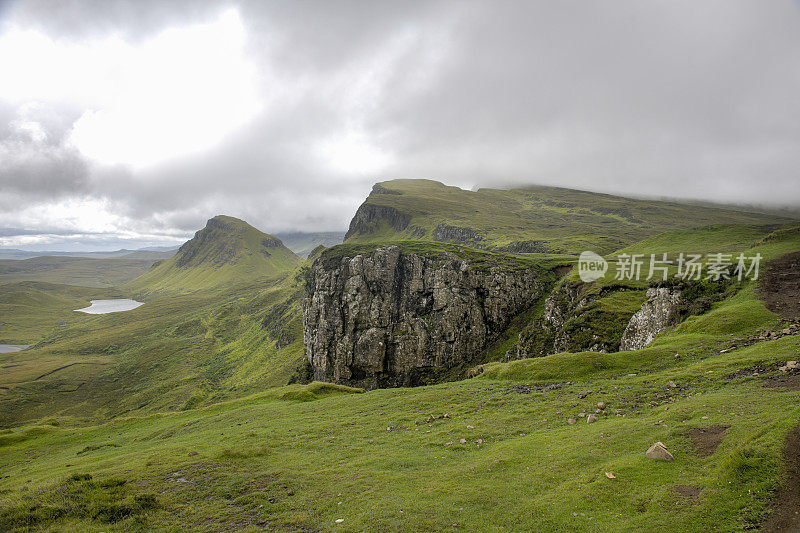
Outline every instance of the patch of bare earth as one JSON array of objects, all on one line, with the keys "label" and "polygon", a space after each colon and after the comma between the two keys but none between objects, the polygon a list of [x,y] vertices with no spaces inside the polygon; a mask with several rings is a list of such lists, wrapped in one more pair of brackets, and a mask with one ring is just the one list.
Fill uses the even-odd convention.
[{"label": "patch of bare earth", "polygon": [[693,504],[698,504],[703,489],[702,487],[686,485],[677,485],[670,488],[671,492],[688,500]]},{"label": "patch of bare earth", "polygon": [[768,263],[760,283],[760,296],[769,310],[791,320],[800,317],[800,252],[792,252]]},{"label": "patch of bare earth", "polygon": [[796,426],[787,436],[784,451],[784,459],[786,467],[786,476],[774,499],[770,517],[762,526],[761,531],[771,533],[796,532],[800,531],[800,455],[798,451],[800,447],[800,426]]},{"label": "patch of bare earth", "polygon": [[714,454],[717,448],[722,441],[726,434],[727,430],[730,426],[724,425],[712,425],[712,426],[701,428],[692,428],[686,432],[686,436],[690,439],[694,452],[701,457],[708,457]]},{"label": "patch of bare earth", "polygon": [[771,388],[785,389],[796,390],[800,390],[800,373],[794,373],[790,374],[781,374],[768,377],[764,379],[764,386]]}]

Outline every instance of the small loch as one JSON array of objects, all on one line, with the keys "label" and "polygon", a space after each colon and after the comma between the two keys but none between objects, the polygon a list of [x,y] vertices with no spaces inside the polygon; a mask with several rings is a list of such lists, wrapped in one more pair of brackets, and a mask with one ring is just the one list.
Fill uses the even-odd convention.
[{"label": "small loch", "polygon": [[0,344],[0,353],[11,353],[20,351],[28,347],[28,345],[18,345],[4,344]]},{"label": "small loch", "polygon": [[131,299],[113,299],[109,300],[91,300],[91,305],[85,308],[74,310],[76,311],[91,314],[103,314],[127,311],[131,310],[143,305],[143,302],[139,302]]}]

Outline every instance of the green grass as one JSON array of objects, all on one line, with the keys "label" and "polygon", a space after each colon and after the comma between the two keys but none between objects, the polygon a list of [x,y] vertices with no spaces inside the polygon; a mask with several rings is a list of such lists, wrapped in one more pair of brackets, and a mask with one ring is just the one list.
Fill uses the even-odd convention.
[{"label": "green grass", "polygon": [[0,284],[13,283],[25,281],[35,281],[91,287],[115,287],[130,281],[146,272],[157,261],[144,252],[137,252],[128,257],[104,258],[52,257],[45,256],[22,260],[0,260]]},{"label": "green grass", "polygon": [[[689,531],[715,528],[722,531],[753,527],[767,517],[769,501],[783,471],[781,455],[784,435],[800,421],[800,391],[770,387],[746,370],[782,362],[800,349],[797,335],[723,352],[724,348],[779,322],[756,298],[756,283],[750,283],[703,314],[669,330],[645,350],[619,353],[572,353],[487,365],[476,379],[424,387],[364,392],[328,384],[292,385],[197,409],[135,417],[119,417],[98,425],[82,426],[69,417],[5,430],[0,436],[0,468],[8,477],[0,479],[0,506],[7,528],[24,526],[33,515],[40,527],[71,531],[126,531],[156,528],[189,530],[267,528],[280,530],[407,531],[460,529],[473,530],[621,531],[640,530]],[[731,426],[712,457],[697,456],[685,432],[714,424]],[[96,485],[81,492],[79,509],[125,508],[120,515],[68,510],[76,497],[69,489],[74,474],[89,474]],[[644,451],[655,441],[662,441],[677,458],[673,463],[645,459]],[[567,418],[594,411],[598,400],[608,403],[607,412],[595,423],[567,424]],[[791,234],[758,246],[772,255],[799,245]],[[683,484],[703,489],[696,505],[670,489]],[[97,485],[107,479],[124,480],[125,493]],[[146,510],[135,509],[136,496],[153,494]],[[223,327],[238,311],[216,318]],[[613,310],[628,301],[601,302]],[[626,300],[633,296],[621,293],[612,298]]]},{"label": "green grass", "polygon": [[[509,530],[514,531],[728,531],[755,527],[767,516],[769,501],[784,472],[781,454],[786,433],[800,422],[800,390],[766,386],[774,367],[800,352],[800,335],[745,346],[745,339],[781,323],[757,298],[757,282],[744,282],[705,312],[670,328],[644,350],[618,353],[578,352],[484,365],[475,379],[421,387],[365,391],[323,383],[286,385],[303,362],[300,308],[304,281],[296,262],[274,273],[225,277],[222,264],[185,283],[198,283],[189,291],[171,291],[164,276],[137,288],[148,295],[147,304],[127,313],[82,318],[48,331],[34,349],[0,357],[0,497],[0,529],[58,531],[228,530],[351,531]],[[800,249],[798,228],[748,228],[736,225],[662,235],[630,248],[638,253],[678,252],[682,243],[704,253],[719,245],[762,254],[766,260]],[[622,284],[609,292],[610,282],[589,286],[599,297],[582,317],[589,330],[615,336],[626,317],[641,304],[643,284]],[[439,257],[467,258],[486,269],[501,263],[548,269],[571,262],[574,258],[492,253],[439,243],[398,241],[403,250]],[[709,458],[695,454],[686,431],[714,424],[731,426],[718,450]],[[617,246],[634,234],[636,212],[612,211],[584,215],[626,220],[623,233],[572,238],[572,243]],[[15,302],[54,299],[53,309],[66,308],[75,288],[36,287],[43,295],[23,291]],[[576,213],[557,189],[540,199],[549,223]],[[541,314],[542,301],[535,303],[489,351],[499,360],[525,321]],[[372,249],[380,243],[353,242],[324,251],[319,261],[333,261]],[[645,458],[644,451],[655,441],[663,441],[677,460],[662,463]],[[568,418],[594,412],[599,400],[609,405],[597,423],[567,424]],[[670,489],[681,484],[703,489],[696,505]],[[213,258],[229,257],[215,246]]]},{"label": "green grass", "polygon": [[103,289],[29,281],[12,283],[0,284],[0,344],[34,344],[53,328],[62,327],[67,324],[80,323],[90,320],[89,316],[73,310],[89,306],[92,299],[102,299],[119,297],[119,292],[109,288]]},{"label": "green grass", "polygon": [[276,277],[293,270],[303,262],[301,258],[270,235],[259,231],[243,221],[230,217],[220,215],[208,221],[208,225],[180,248],[176,255],[157,264],[147,272],[125,285],[125,289],[145,297],[152,297],[160,294],[167,295],[179,292],[193,292],[219,288],[267,277]]},{"label": "green grass", "polygon": [[672,230],[697,228],[721,224],[759,225],[791,222],[789,218],[746,211],[732,206],[692,205],[673,202],[624,198],[610,195],[552,187],[533,187],[507,190],[483,189],[473,192],[427,180],[395,180],[379,183],[378,187],[392,194],[371,194],[363,205],[393,209],[409,219],[407,227],[399,230],[390,226],[386,219],[375,221],[348,238],[347,242],[385,242],[401,240],[433,240],[434,229],[440,224],[473,230],[481,239],[472,245],[492,249],[502,249],[515,242],[533,242],[544,252],[577,254],[586,249],[602,254],[607,254],[651,236]]},{"label": "green grass", "polygon": [[[64,307],[65,323],[54,329],[45,328],[50,312],[29,302],[30,318],[41,321],[43,328],[37,331],[32,324],[26,332],[42,334],[36,345],[22,352],[1,355],[0,394],[4,407],[0,412],[0,424],[7,425],[49,415],[88,420],[133,413],[182,410],[286,384],[301,366],[303,355],[300,306],[301,289],[290,273],[278,279],[262,279],[217,290],[153,299],[133,311],[92,316],[74,312],[72,305]],[[15,320],[27,320],[29,315],[17,314]]]}]

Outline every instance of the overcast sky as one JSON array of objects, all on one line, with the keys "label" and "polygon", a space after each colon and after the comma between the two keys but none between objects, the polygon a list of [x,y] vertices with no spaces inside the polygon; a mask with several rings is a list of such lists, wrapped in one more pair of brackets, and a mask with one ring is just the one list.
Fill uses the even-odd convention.
[{"label": "overcast sky", "polygon": [[351,1],[0,0],[0,247],[38,249],[106,249],[181,242],[217,213],[238,216],[267,232],[343,230],[375,181],[396,178],[429,178],[464,187],[536,183],[628,194],[800,206],[800,0],[461,1]]}]

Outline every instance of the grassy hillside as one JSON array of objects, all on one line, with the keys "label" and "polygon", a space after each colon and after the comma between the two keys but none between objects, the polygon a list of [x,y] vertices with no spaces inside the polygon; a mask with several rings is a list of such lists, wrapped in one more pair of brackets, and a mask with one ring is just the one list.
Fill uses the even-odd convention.
[{"label": "grassy hillside", "polygon": [[[647,348],[636,352],[559,354],[533,359],[487,365],[476,379],[412,389],[386,389],[363,393],[326,384],[293,385],[205,408],[138,418],[121,418],[93,426],[72,426],[70,418],[51,420],[5,431],[0,437],[0,466],[7,477],[0,479],[0,526],[9,529],[23,526],[88,531],[119,531],[159,527],[186,530],[235,530],[252,529],[346,531],[510,530],[515,531],[680,531],[752,529],[770,519],[770,503],[787,472],[783,451],[788,432],[800,422],[800,381],[776,369],[800,350],[800,335],[763,340],[758,331],[780,329],[781,321],[757,299],[757,282],[749,282],[706,313],[669,330]],[[751,249],[771,259],[800,249],[800,233],[785,230],[768,236]],[[659,440],[676,456],[671,463],[645,458],[646,449]],[[587,423],[586,416],[599,409],[597,422]],[[792,499],[781,503],[797,509]]]},{"label": "grassy hillside", "polygon": [[284,246],[279,239],[259,231],[245,222],[235,218],[221,215],[209,220],[205,228],[197,232],[193,238],[179,248],[174,256],[159,263],[141,276],[124,286],[127,290],[147,294],[160,293],[190,292],[210,289],[260,278],[275,277],[292,270],[302,262],[301,258]]},{"label": "grassy hillside", "polygon": [[427,180],[394,180],[377,184],[352,221],[346,238],[347,242],[381,242],[401,240],[432,240],[454,242],[490,249],[504,249],[515,252],[576,253],[589,249],[605,254],[648,237],[671,230],[695,228],[717,224],[740,224],[745,225],[785,223],[791,220],[779,216],[748,212],[728,206],[702,206],[660,201],[632,199],[603,194],[551,187],[533,187],[507,190],[483,189],[473,192]]},{"label": "grassy hillside", "polygon": [[[4,426],[48,416],[95,420],[126,414],[181,410],[286,384],[301,365],[303,355],[299,287],[290,273],[274,280],[253,282],[230,286],[224,291],[200,292],[156,298],[131,311],[101,315],[87,315],[66,310],[62,325],[44,335],[36,345],[22,352],[0,355],[0,425]],[[32,322],[23,330],[26,334],[45,333],[34,326],[50,316],[44,307],[31,306],[29,315],[14,309],[16,320]],[[28,336],[13,337],[9,335],[9,341],[33,341]],[[42,302],[55,301],[55,296],[42,292]],[[31,293],[23,295],[30,304]]]},{"label": "grassy hillside", "polygon": [[88,306],[91,299],[117,298],[120,294],[112,289],[103,289],[37,282],[19,282],[0,285],[0,344],[33,344],[54,328],[89,320],[88,316],[73,310]]},{"label": "grassy hillside", "polygon": [[98,259],[94,258],[60,257],[38,257],[22,260],[0,259],[0,284],[28,281],[36,281],[92,287],[114,287],[128,282],[146,272],[163,253],[154,252],[134,252],[124,257]]}]

